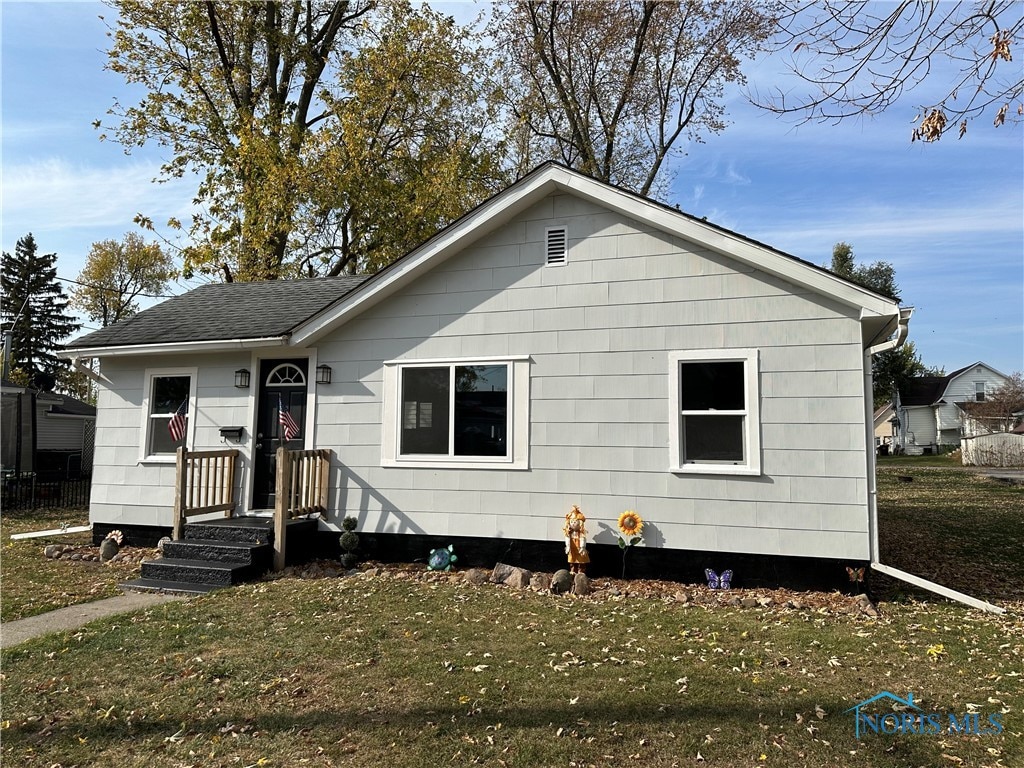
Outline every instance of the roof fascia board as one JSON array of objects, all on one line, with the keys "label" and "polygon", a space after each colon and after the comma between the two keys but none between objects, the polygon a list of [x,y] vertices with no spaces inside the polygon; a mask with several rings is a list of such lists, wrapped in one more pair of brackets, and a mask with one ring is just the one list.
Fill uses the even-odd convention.
[{"label": "roof fascia board", "polygon": [[218,340],[161,344],[129,345],[107,347],[71,348],[58,351],[56,355],[71,360],[89,358],[136,356],[146,355],[188,353],[201,353],[246,350],[287,345],[288,336],[249,339]]}]

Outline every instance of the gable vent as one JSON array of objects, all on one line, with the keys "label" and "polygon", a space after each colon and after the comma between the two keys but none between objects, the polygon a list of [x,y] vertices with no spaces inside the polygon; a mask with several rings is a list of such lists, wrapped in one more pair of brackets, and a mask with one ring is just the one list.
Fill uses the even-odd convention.
[{"label": "gable vent", "polygon": [[546,230],[546,265],[563,265],[567,263],[567,235],[566,228],[561,227],[559,228],[550,228]]}]

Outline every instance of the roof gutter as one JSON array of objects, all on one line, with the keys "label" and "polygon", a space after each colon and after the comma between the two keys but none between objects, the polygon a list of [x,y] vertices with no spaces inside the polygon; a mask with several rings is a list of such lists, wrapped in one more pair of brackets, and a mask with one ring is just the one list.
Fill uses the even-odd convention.
[{"label": "roof gutter", "polygon": [[876,463],[875,459],[873,405],[869,394],[872,390],[871,358],[877,354],[897,348],[906,340],[909,329],[909,321],[913,313],[913,308],[900,308],[896,335],[866,349],[864,362],[867,439],[869,526],[870,563],[872,570],[900,580],[938,595],[983,611],[999,614],[1005,613],[1004,608],[928,580],[881,562],[878,532]]},{"label": "roof gutter", "polygon": [[227,351],[245,351],[250,349],[283,346],[287,344],[289,339],[288,335],[281,336],[244,339],[216,340],[192,342],[181,342],[169,344],[152,344],[104,347],[89,347],[65,349],[57,352],[58,356],[73,360],[78,359],[104,357],[119,357],[160,354],[205,353]]}]

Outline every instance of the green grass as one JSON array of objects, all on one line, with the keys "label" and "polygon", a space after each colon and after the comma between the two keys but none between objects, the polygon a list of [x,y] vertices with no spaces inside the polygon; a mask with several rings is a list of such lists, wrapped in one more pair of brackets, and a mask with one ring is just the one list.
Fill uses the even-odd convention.
[{"label": "green grass", "polygon": [[80,562],[48,559],[43,556],[44,547],[49,544],[85,546],[91,544],[91,532],[11,541],[10,534],[56,529],[66,522],[70,527],[89,524],[87,510],[59,509],[54,510],[5,510],[0,518],[0,620],[7,621],[23,618],[63,607],[119,594],[118,584],[138,576],[139,565],[119,563]]},{"label": "green grass", "polygon": [[[1019,765],[1024,760],[1021,727],[1024,624],[947,605],[902,605],[878,620],[795,611],[689,606],[653,600],[597,601],[385,576],[311,581],[282,580],[243,587],[95,623],[72,635],[49,636],[4,654],[3,753],[5,766],[187,766],[402,765],[692,765],[701,756],[711,765],[795,765],[892,766],[944,764],[943,753],[975,765]],[[960,712],[971,702],[1003,714],[1007,732],[986,737],[854,736],[851,706],[883,689],[914,696],[930,710]]]},{"label": "green grass", "polygon": [[907,464],[900,458],[897,463],[878,467],[879,533],[882,561],[945,585],[988,600],[1024,601],[1024,572],[1021,567],[1024,550],[1024,486],[1005,484],[964,468]]},{"label": "green grass", "polygon": [[[2,765],[7,766],[373,766],[500,765],[515,766],[864,766],[1024,766],[1024,602],[1020,601],[1023,491],[953,468],[900,463],[879,468],[882,560],[1011,607],[1008,616],[989,615],[932,597],[921,603],[905,590],[874,619],[811,609],[745,608],[653,599],[575,599],[451,581],[443,574],[421,579],[409,572],[351,578],[266,581],[91,623],[79,631],[40,638],[2,653]],[[999,713],[1006,728],[999,736],[855,735],[851,706],[883,690],[914,697],[927,711]]]}]

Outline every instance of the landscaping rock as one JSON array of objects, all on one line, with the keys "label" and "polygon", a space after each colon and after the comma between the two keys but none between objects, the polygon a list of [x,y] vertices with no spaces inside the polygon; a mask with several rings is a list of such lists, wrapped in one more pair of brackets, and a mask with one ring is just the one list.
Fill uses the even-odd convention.
[{"label": "landscaping rock", "polygon": [[527,589],[530,585],[532,573],[525,569],[514,567],[511,573],[504,579],[502,583],[510,587],[521,589]]},{"label": "landscaping rock", "polygon": [[110,560],[118,554],[120,547],[116,540],[112,538],[106,538],[101,543],[99,547],[99,557],[101,562],[106,562]]},{"label": "landscaping rock", "polygon": [[516,567],[499,562],[494,567],[489,580],[493,583],[498,584],[504,583],[507,578],[514,572],[515,568]]},{"label": "landscaping rock", "polygon": [[745,597],[740,599],[740,605],[745,608],[752,608],[757,606],[758,602],[756,598],[752,597]]},{"label": "landscaping rock", "polygon": [[62,546],[50,544],[44,548],[44,557],[52,559],[59,559],[63,553]]},{"label": "landscaping rock", "polygon": [[553,575],[550,588],[553,593],[560,594],[568,592],[573,587],[573,575],[566,569],[561,569]]},{"label": "landscaping rock", "polygon": [[591,594],[591,587],[589,578],[583,573],[578,573],[574,575],[572,591],[576,596],[587,596]]},{"label": "landscaping rock", "polygon": [[545,573],[537,572],[532,575],[530,582],[530,588],[539,591],[546,591],[550,590],[551,584],[551,576]]},{"label": "landscaping rock", "polygon": [[872,617],[877,617],[879,614],[876,608],[867,594],[862,594],[857,597],[855,604],[860,613]]},{"label": "landscaping rock", "polygon": [[490,573],[486,569],[474,567],[465,572],[463,578],[467,583],[478,586],[487,583],[490,578]]}]

